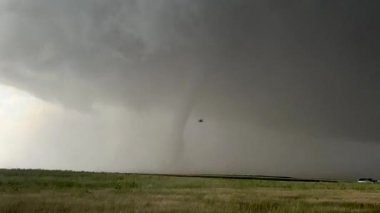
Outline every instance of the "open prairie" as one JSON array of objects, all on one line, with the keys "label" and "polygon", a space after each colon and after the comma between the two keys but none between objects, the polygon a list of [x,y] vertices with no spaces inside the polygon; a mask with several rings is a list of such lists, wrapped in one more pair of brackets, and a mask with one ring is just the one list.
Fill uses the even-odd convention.
[{"label": "open prairie", "polygon": [[380,212],[380,184],[363,184],[344,182],[331,183],[325,182],[295,182],[247,179],[233,179],[197,177],[182,177],[151,175],[143,175],[112,173],[100,173],[57,171],[27,170],[0,170],[0,212],[8,213],[19,212]]}]

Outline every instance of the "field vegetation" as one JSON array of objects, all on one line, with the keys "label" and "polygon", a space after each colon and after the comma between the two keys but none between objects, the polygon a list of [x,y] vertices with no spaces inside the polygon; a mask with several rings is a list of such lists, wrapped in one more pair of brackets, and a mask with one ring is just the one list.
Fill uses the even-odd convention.
[{"label": "field vegetation", "polygon": [[0,170],[0,212],[8,213],[19,212],[219,212],[334,212],[380,212],[380,184],[363,184],[344,182],[333,183],[321,182],[292,182],[248,179],[233,179],[165,176],[153,175],[141,175],[110,173],[100,173],[57,171],[27,170]]}]

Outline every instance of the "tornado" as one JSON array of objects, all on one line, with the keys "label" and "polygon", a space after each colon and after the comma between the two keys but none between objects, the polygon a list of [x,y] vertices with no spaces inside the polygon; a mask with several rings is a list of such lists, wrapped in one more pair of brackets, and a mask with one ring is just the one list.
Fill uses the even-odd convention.
[{"label": "tornado", "polygon": [[374,1],[276,0],[263,1],[225,0],[156,0],[111,0],[107,1],[87,0],[40,0],[28,1],[0,0],[0,128],[0,141],[1,151],[0,167],[40,168],[124,172],[225,174],[289,176],[303,178],[350,179],[365,177],[379,178],[380,118],[379,56],[380,52],[378,3]]}]

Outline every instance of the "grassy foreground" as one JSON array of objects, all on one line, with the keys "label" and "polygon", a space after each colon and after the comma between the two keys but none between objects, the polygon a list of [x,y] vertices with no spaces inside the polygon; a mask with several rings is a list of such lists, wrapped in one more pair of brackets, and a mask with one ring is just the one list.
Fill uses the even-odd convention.
[{"label": "grassy foreground", "polygon": [[243,180],[212,178],[177,177],[145,175],[135,175],[108,173],[98,173],[28,170],[0,170],[0,213],[23,212],[380,212],[380,184],[334,183],[290,182],[259,180]]}]

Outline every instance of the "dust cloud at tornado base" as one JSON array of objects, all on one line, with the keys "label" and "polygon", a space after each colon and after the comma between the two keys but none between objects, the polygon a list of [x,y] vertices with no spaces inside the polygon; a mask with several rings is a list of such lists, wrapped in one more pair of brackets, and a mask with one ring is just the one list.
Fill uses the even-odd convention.
[{"label": "dust cloud at tornado base", "polygon": [[380,149],[379,76],[378,72],[380,43],[377,39],[380,33],[375,2],[346,1],[342,2],[320,1],[191,1],[149,0],[123,1],[69,0],[65,1],[51,0],[19,1],[2,0],[0,4],[1,17],[0,22],[0,83],[25,91],[40,100],[33,131],[1,143],[12,143],[13,139],[22,145],[11,148],[12,158],[4,166],[116,171],[251,174],[275,175],[316,178],[353,178],[366,176],[379,178]]}]

